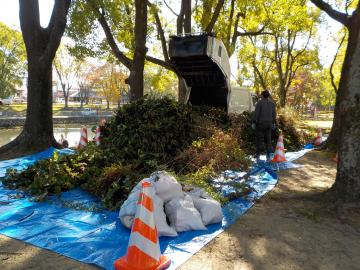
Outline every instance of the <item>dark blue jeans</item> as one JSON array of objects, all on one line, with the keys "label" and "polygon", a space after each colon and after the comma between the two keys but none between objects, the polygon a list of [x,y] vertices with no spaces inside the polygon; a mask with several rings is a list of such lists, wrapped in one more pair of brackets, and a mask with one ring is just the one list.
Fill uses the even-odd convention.
[{"label": "dark blue jeans", "polygon": [[[256,125],[256,156],[259,156],[265,149],[267,154],[268,155],[273,152],[272,146],[271,139],[272,132],[271,123],[260,123]],[[264,148],[264,144],[265,142],[265,146]]]}]

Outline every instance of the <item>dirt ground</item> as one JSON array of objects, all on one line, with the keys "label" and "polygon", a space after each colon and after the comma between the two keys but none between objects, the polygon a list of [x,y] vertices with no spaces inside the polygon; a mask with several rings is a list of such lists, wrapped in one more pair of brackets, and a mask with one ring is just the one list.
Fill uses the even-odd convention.
[{"label": "dirt ground", "polygon": [[[322,195],[333,183],[336,171],[336,164],[331,159],[331,154],[312,151],[296,162],[305,165],[300,168],[280,172],[280,181],[276,188],[267,194],[251,209],[226,231],[218,236],[199,252],[178,269],[185,270],[218,270],[243,270],[264,269],[269,270],[294,269],[319,269],[329,270],[338,269],[345,270],[360,269],[360,208],[347,208],[345,216],[340,219],[333,206],[327,202],[328,198]],[[0,235],[0,269],[6,270],[39,269],[96,269],[98,268],[80,263],[49,251],[40,249]]]},{"label": "dirt ground", "polygon": [[339,219],[333,206],[329,206],[326,198],[321,194],[333,184],[336,172],[336,167],[329,153],[312,151],[296,162],[303,164],[302,168],[283,171],[279,173],[280,180],[276,188],[263,197],[258,203],[226,231],[217,237],[181,267],[179,269],[183,270],[196,269],[206,270],[210,269],[233,270],[255,270],[307,269],[332,270],[338,269],[345,270],[360,269],[360,209],[347,209],[346,219]]}]

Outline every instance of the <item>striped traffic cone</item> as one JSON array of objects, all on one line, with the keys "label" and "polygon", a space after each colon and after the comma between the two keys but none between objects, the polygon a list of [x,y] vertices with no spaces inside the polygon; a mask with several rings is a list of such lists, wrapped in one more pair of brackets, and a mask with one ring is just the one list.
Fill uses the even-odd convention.
[{"label": "striped traffic cone", "polygon": [[314,144],[315,146],[319,146],[322,142],[322,130],[320,129],[318,129],[318,133],[316,139],[315,138]]},{"label": "striped traffic cone", "polygon": [[87,130],[86,127],[82,127],[80,133],[81,135],[78,147],[78,149],[82,148],[86,146],[88,142]]},{"label": "striped traffic cone", "polygon": [[284,146],[283,139],[283,135],[281,132],[280,134],[277,142],[275,154],[272,160],[272,162],[276,162],[277,163],[282,162],[286,162]]},{"label": "striped traffic cone", "polygon": [[95,137],[95,141],[96,145],[100,145],[100,137],[101,131],[100,133],[100,129],[99,125],[96,129]]},{"label": "striped traffic cone", "polygon": [[135,217],[132,228],[126,255],[115,261],[114,265],[116,270],[157,270],[166,269],[171,263],[170,259],[162,255],[161,254],[157,232],[155,224],[153,196],[154,196],[155,192],[154,188],[150,182],[142,181],[142,191],[139,196]]}]

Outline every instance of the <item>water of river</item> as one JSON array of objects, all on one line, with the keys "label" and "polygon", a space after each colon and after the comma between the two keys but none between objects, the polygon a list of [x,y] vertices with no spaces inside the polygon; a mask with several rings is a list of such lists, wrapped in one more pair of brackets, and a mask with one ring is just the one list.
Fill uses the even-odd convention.
[{"label": "water of river", "polygon": [[[81,125],[77,125],[73,124],[70,125],[65,125],[54,127],[54,135],[56,140],[59,141],[60,139],[61,134],[64,134],[65,138],[68,140],[70,148],[78,145],[80,138],[80,129]],[[16,138],[20,133],[21,132],[21,128],[13,128],[9,129],[0,129],[0,146],[4,145]],[[87,125],[88,135],[88,139],[91,140],[95,137],[95,135],[91,130],[92,125]]]}]

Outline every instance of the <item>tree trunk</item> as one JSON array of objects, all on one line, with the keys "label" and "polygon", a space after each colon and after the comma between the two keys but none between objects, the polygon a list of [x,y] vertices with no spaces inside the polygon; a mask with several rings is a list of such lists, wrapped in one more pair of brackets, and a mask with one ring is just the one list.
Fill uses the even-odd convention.
[{"label": "tree trunk", "polygon": [[280,82],[280,87],[279,85],[280,89],[279,93],[280,97],[280,107],[283,108],[285,107],[286,103],[286,89],[284,84]]},{"label": "tree trunk", "polygon": [[65,108],[68,108],[68,96],[66,96],[64,97],[65,103]]},{"label": "tree trunk", "polygon": [[186,93],[187,89],[185,81],[182,77],[179,76],[178,79],[178,102],[183,103],[187,102],[186,101],[185,99],[186,97]]},{"label": "tree trunk", "polygon": [[54,5],[53,12],[48,27],[44,29],[40,25],[39,5],[37,0],[20,0],[20,22],[27,53],[28,67],[28,94],[26,120],[23,130],[15,140],[0,148],[0,159],[6,159],[21,155],[28,154],[43,150],[49,147],[58,145],[53,135],[52,108],[52,62],[55,56],[56,51],[59,45],[66,26],[66,18],[71,0],[62,1],[56,0]]},{"label": "tree trunk", "polygon": [[341,75],[338,94],[341,95],[338,106],[338,114],[340,126],[339,133],[339,161],[336,179],[335,183],[332,188],[336,195],[336,198],[346,202],[356,202],[360,201],[360,14],[355,12],[351,19],[348,27],[349,31],[349,36],[347,49]]},{"label": "tree trunk", "polygon": [[336,95],[337,96],[334,111],[334,115],[333,122],[331,130],[327,139],[322,146],[322,149],[338,150],[338,139],[340,135],[339,133],[340,127],[340,119],[338,109],[339,111],[339,105],[341,102],[342,97],[343,97],[341,88],[339,86],[339,89]]},{"label": "tree trunk", "polygon": [[191,0],[184,0],[184,23],[183,21],[184,27],[184,33],[189,34],[191,33]]},{"label": "tree trunk", "polygon": [[4,152],[0,154],[0,159],[3,153],[5,157],[13,157],[19,155],[37,152],[45,149],[50,146],[58,146],[53,134],[52,107],[52,62],[38,61],[41,51],[33,51],[28,53],[28,88],[27,109],[26,118],[23,130],[19,136],[12,142],[1,148]]},{"label": "tree trunk", "polygon": [[136,12],[135,17],[135,49],[133,62],[129,78],[130,90],[130,97],[131,101],[133,101],[143,97],[144,87],[144,78],[143,74],[146,54],[147,50],[145,44],[146,44],[147,28],[147,1],[140,0],[136,0],[135,3]]}]

